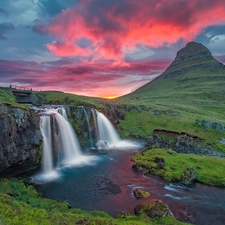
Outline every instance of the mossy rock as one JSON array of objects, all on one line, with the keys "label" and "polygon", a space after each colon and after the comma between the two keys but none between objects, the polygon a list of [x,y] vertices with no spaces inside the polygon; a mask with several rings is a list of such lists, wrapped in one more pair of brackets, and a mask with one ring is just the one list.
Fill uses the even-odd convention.
[{"label": "mossy rock", "polygon": [[138,198],[146,198],[151,194],[149,192],[144,190],[140,188],[136,188],[136,190],[135,188],[133,192],[135,197]]},{"label": "mossy rock", "polygon": [[189,184],[194,183],[194,182],[196,179],[197,172],[196,172],[195,168],[191,167],[193,166],[188,166],[184,171],[182,175],[182,177],[181,181],[184,185],[188,185]]},{"label": "mossy rock", "polygon": [[144,213],[148,215],[149,217],[154,218],[159,218],[167,216],[173,216],[173,214],[169,208],[165,203],[160,200],[154,199],[156,200],[153,200],[149,203],[145,203],[137,205],[134,209],[135,216],[136,215],[141,215],[139,214]]}]

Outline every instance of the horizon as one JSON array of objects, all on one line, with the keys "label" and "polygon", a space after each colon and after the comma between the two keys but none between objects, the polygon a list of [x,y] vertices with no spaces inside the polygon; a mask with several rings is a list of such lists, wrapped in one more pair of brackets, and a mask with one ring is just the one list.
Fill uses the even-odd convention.
[{"label": "horizon", "polygon": [[55,0],[53,5],[53,0],[32,0],[28,2],[24,0],[10,1],[0,3],[0,43],[1,50],[0,57],[0,86],[7,86],[11,85],[43,91],[60,91],[67,93],[92,97],[111,98],[122,96],[134,91],[141,86],[151,81],[165,70],[175,58],[177,52],[191,41],[199,42],[206,46],[217,60],[225,64],[225,6],[223,0],[175,1],[169,1],[163,0],[156,2],[152,0],[135,1],[121,0],[95,0],[86,2],[78,0]]}]

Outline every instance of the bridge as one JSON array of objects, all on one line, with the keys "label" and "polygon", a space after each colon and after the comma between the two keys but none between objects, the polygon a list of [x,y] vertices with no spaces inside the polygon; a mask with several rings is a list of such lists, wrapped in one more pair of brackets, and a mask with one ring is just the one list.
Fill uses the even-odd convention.
[{"label": "bridge", "polygon": [[10,89],[15,97],[17,102],[19,103],[26,104],[36,104],[38,101],[38,97],[33,93],[32,89],[27,89],[23,87],[19,87],[10,85],[9,89]]}]

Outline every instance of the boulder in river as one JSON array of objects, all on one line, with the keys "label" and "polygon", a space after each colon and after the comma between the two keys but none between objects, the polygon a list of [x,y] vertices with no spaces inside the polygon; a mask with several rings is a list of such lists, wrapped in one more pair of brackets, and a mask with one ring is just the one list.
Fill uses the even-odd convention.
[{"label": "boulder in river", "polygon": [[151,194],[149,192],[144,190],[140,188],[136,188],[136,190],[135,188],[133,192],[135,197],[138,198],[146,198]]},{"label": "boulder in river", "polygon": [[144,212],[146,214],[150,217],[153,218],[158,218],[168,216],[173,216],[173,214],[169,208],[167,204],[166,204],[160,200],[154,199],[156,200],[153,200],[149,203],[145,203],[137,205],[134,209],[134,211],[135,215],[139,215]]}]

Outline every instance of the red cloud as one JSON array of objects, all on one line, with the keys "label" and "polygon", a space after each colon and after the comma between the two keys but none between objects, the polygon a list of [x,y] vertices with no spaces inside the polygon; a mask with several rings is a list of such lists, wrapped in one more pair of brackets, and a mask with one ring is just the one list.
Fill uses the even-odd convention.
[{"label": "red cloud", "polygon": [[[57,41],[46,45],[49,50],[54,54],[58,56],[66,56],[85,55],[92,54],[92,56],[109,58],[122,57],[126,53],[126,49],[132,49],[139,43],[156,47],[166,43],[174,43],[181,39],[188,41],[192,40],[206,27],[210,25],[225,22],[225,6],[223,0],[215,0],[207,1],[203,0],[193,1],[184,0],[180,1],[174,0],[169,1],[165,0],[158,1],[152,0],[117,0],[113,1],[99,0],[94,0],[90,1],[81,1],[76,8],[64,10],[52,20],[52,21],[45,29],[50,34],[56,37]],[[92,40],[91,50],[87,48],[81,49],[75,41],[83,37]]]}]

